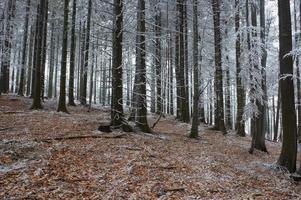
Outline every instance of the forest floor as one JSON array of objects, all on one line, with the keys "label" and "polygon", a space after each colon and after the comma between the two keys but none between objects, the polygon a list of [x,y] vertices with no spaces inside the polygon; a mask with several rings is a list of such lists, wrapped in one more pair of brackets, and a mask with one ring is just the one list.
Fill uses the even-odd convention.
[{"label": "forest floor", "polygon": [[[95,108],[88,112],[88,108],[80,106],[68,108],[71,114],[56,113],[56,102],[45,100],[43,111],[33,111],[29,110],[31,99],[12,96],[0,96],[0,199],[126,199],[301,199],[301,184],[289,179],[289,174],[276,168],[274,164],[280,152],[281,144],[267,141],[267,147],[270,154],[255,152],[252,156],[248,152],[250,141],[249,137],[241,138],[232,133],[225,136],[219,132],[211,130],[204,125],[200,125],[200,140],[187,138],[189,126],[179,122],[171,117],[162,118],[155,129],[156,134],[124,133],[116,131],[112,133],[103,133],[96,130],[101,122],[109,121],[109,108]],[[150,122],[153,123],[155,117],[150,117]]]}]

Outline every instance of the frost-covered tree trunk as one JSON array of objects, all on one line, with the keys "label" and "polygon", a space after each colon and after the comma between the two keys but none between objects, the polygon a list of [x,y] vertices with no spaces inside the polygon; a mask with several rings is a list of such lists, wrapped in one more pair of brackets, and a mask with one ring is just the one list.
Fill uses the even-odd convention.
[{"label": "frost-covered tree trunk", "polygon": [[23,40],[22,55],[22,62],[20,78],[19,86],[18,95],[23,96],[24,94],[24,86],[25,78],[26,60],[26,56],[27,50],[26,52],[27,44],[28,32],[29,16],[30,12],[31,0],[27,0],[26,8],[26,12],[24,26]]},{"label": "frost-covered tree trunk", "polygon": [[287,56],[287,54],[291,52],[292,48],[292,31],[291,24],[290,5],[290,1],[286,1],[278,0],[279,29],[279,34],[280,56],[279,54],[280,62],[281,102],[282,106],[282,113],[283,135],[283,140],[281,153],[277,163],[281,166],[286,168],[292,173],[296,171],[297,140],[296,119],[294,97],[294,85],[292,77],[293,75],[293,61],[292,56]]},{"label": "frost-covered tree trunk", "polygon": [[70,75],[69,76],[69,80],[68,101],[68,105],[73,106],[75,106],[74,97],[74,80],[75,60],[76,42],[75,30],[76,16],[76,12],[77,6],[76,1],[78,0],[73,0],[73,5],[72,18],[72,22],[71,27],[72,25],[71,32],[71,38],[70,57],[70,66],[69,71]]},{"label": "frost-covered tree trunk", "polygon": [[268,131],[269,133],[268,127],[268,123],[269,117],[268,112],[269,114],[268,101],[267,89],[266,80],[266,73],[267,57],[266,40],[266,36],[268,33],[266,30],[265,2],[264,0],[260,0],[260,35],[262,46],[262,51],[261,64],[262,70],[261,68],[262,80],[263,102],[262,109],[262,131],[263,137]]},{"label": "frost-covered tree trunk", "polygon": [[222,62],[221,42],[222,42],[220,26],[220,0],[212,0],[213,17],[214,27],[214,36],[215,58],[215,85],[214,83],[215,89],[216,104],[215,109],[215,129],[218,130],[223,131],[221,132],[226,133],[225,125],[224,120],[224,110],[223,83]]},{"label": "frost-covered tree trunk", "polygon": [[68,113],[66,105],[66,69],[67,65],[68,41],[68,24],[69,4],[69,0],[64,0],[64,16],[63,33],[62,52],[61,64],[60,83],[60,92],[58,106],[57,111],[59,112],[63,112]]},{"label": "frost-covered tree trunk", "polygon": [[156,2],[155,15],[155,64],[156,74],[155,72],[156,78],[156,101],[157,109],[156,107],[156,112],[159,113],[163,112],[163,108],[162,101],[163,103],[162,90],[162,64],[161,55],[162,51],[161,46],[161,14],[160,1],[158,1]]},{"label": "frost-covered tree trunk", "polygon": [[[267,152],[266,146],[265,143],[265,132],[263,128],[264,126],[264,119],[265,121],[264,113],[265,115],[264,107],[263,103],[258,100],[260,99],[255,98],[256,89],[256,88],[260,90],[260,92],[263,88],[263,77],[262,70],[260,70],[258,65],[255,60],[253,65],[251,71],[250,70],[251,76],[251,84],[250,86],[251,100],[253,104],[254,102],[258,110],[258,114],[252,117],[251,121],[252,121],[251,127],[252,133],[251,132],[252,138],[251,147],[249,151],[252,154],[255,148],[256,149],[262,151]],[[252,28],[257,28],[257,10],[256,6],[253,2],[252,4],[251,11],[251,16]],[[258,36],[256,30],[252,32],[252,48],[254,48],[254,41]],[[252,74],[258,72],[257,76],[261,76],[260,77],[256,77]],[[261,18],[263,17],[264,13],[264,11],[260,11],[263,12],[263,16],[261,12]],[[264,30],[261,31],[265,32]],[[263,60],[262,63],[263,65]]]}]

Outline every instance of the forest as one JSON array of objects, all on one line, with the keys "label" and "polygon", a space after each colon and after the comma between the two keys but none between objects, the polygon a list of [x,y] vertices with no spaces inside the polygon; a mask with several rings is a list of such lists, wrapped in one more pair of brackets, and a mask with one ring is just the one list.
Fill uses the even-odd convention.
[{"label": "forest", "polygon": [[301,199],[301,0],[0,0],[0,199]]}]

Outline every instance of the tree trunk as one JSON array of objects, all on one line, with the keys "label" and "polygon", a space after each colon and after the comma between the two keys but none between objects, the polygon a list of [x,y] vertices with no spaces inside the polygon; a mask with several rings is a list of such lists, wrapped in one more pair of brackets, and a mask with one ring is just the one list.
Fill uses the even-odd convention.
[{"label": "tree trunk", "polygon": [[156,93],[157,101],[156,99],[157,105],[156,103],[157,107],[156,111],[158,115],[159,114],[163,111],[162,106],[163,99],[162,96],[162,86],[161,82],[162,80],[161,73],[162,75],[161,56],[161,13],[160,6],[161,6],[158,1],[156,4],[155,12],[155,56],[156,80],[156,89],[157,95]]},{"label": "tree trunk", "polygon": [[60,91],[58,107],[57,111],[59,112],[63,112],[68,113],[66,105],[66,73],[67,57],[68,49],[67,51],[68,45],[68,18],[69,10],[68,6],[69,4],[69,0],[64,0],[64,16],[63,33],[62,52],[61,65],[60,84]]},{"label": "tree trunk", "polygon": [[[267,153],[267,149],[265,143],[265,132],[263,128],[264,127],[265,113],[264,111],[265,107],[258,99],[252,99],[255,103],[259,111],[259,114],[252,119],[253,122],[252,127],[252,138],[251,147],[249,151],[252,154],[255,148],[256,149]],[[252,22],[252,27],[257,28],[257,12],[256,5],[252,3],[252,10],[251,14]],[[253,75],[251,75],[251,78],[254,79],[253,82],[257,82],[252,84],[251,92],[255,97],[255,84],[256,84],[257,84],[259,88],[263,87],[262,83],[265,82],[262,80],[256,81]],[[265,19],[264,5],[263,3],[263,7],[259,8],[261,9],[260,13],[261,19]],[[261,73],[263,79],[262,69],[260,72],[259,66],[255,64],[254,69],[254,70],[259,71],[257,72]],[[261,28],[264,35],[265,33],[265,22],[261,22]],[[251,35],[255,38],[258,37],[256,32]],[[264,61],[262,61],[262,64],[264,64]],[[262,0],[261,2],[260,1],[262,7]],[[262,36],[260,37],[264,37],[266,36]],[[264,38],[261,39],[264,40]]]},{"label": "tree trunk", "polygon": [[45,81],[45,69],[46,61],[47,43],[47,39],[48,23],[47,24],[48,18],[48,0],[45,0],[45,14],[43,22],[43,34],[42,51],[42,55],[41,72],[41,98],[44,99]]},{"label": "tree trunk", "polygon": [[8,93],[9,91],[9,87],[10,61],[12,45],[12,37],[14,24],[13,21],[15,17],[15,0],[9,0],[8,3],[7,11],[6,30],[4,38],[4,45],[2,51],[1,66],[0,91],[3,93]]},{"label": "tree trunk", "polygon": [[35,51],[35,62],[34,66],[35,76],[34,80],[32,84],[34,85],[33,100],[33,105],[32,103],[31,109],[42,109],[41,98],[41,87],[42,85],[41,80],[41,74],[43,58],[43,26],[45,17],[46,7],[46,1],[42,0],[40,0],[40,2],[38,6],[37,18],[36,37],[36,47],[34,51]]},{"label": "tree trunk", "polygon": [[213,17],[214,27],[214,35],[215,57],[215,66],[216,70],[215,73],[215,94],[216,98],[215,115],[215,129],[221,131],[225,134],[226,132],[224,120],[224,108],[223,104],[224,100],[223,93],[223,80],[222,65],[221,42],[222,42],[220,26],[220,0],[212,0]]},{"label": "tree trunk", "polygon": [[87,91],[87,78],[89,59],[89,54],[90,36],[91,20],[92,4],[92,0],[89,0],[88,11],[87,22],[87,26],[85,36],[86,36],[85,43],[84,63],[83,76],[83,83],[82,94],[80,100],[81,98],[81,103],[82,105],[86,105]]},{"label": "tree trunk", "polygon": [[32,76],[34,76],[32,68],[33,68],[32,63],[33,65],[33,56],[32,56],[34,45],[34,40],[35,36],[34,29],[34,25],[32,25],[30,31],[30,37],[29,44],[28,49],[29,47],[28,59],[27,76],[27,83],[26,92],[26,96],[29,96],[31,93],[31,84]]},{"label": "tree trunk", "polygon": [[73,0],[73,4],[72,19],[71,39],[70,60],[70,67],[69,74],[70,72],[69,80],[68,101],[68,105],[73,106],[75,106],[74,97],[74,78],[75,60],[76,42],[75,32],[76,14],[76,8],[77,10],[76,4],[76,0]]},{"label": "tree trunk", "polygon": [[24,83],[25,77],[26,59],[26,53],[28,33],[28,25],[30,10],[31,1],[29,0],[27,0],[26,13],[24,27],[23,39],[22,56],[22,62],[20,78],[19,86],[18,95],[23,96],[24,94]]},{"label": "tree trunk", "polygon": [[190,136],[192,138],[197,138],[198,136],[199,114],[199,109],[198,111],[199,105],[199,98],[200,94],[199,87],[199,75],[198,56],[199,55],[198,48],[198,36],[199,38],[198,29],[198,5],[197,0],[193,0],[193,67],[194,83],[193,81],[194,87],[193,107],[192,124]]},{"label": "tree trunk", "polygon": [[189,121],[190,123],[190,114],[189,110],[190,110],[189,91],[189,68],[188,49],[188,32],[187,5],[187,0],[184,0],[183,11],[183,19],[184,29],[182,33],[183,37],[184,45],[183,52],[184,50],[184,76],[185,84],[182,86],[185,86],[184,89],[183,110],[184,109],[183,113],[184,113],[183,117],[183,121],[188,123]]},{"label": "tree trunk", "polygon": [[85,84],[84,77],[86,72],[85,71],[84,64],[85,66],[85,51],[86,33],[86,24],[84,21],[81,37],[81,58],[80,75],[80,99],[81,105],[85,105],[86,103],[86,95],[85,90],[86,86]]},{"label": "tree trunk", "polygon": [[147,121],[147,112],[146,91],[146,60],[145,35],[146,28],[145,25],[145,0],[138,0],[137,19],[137,25],[138,43],[138,52],[137,50],[138,63],[136,63],[136,73],[139,73],[137,82],[139,84],[137,88],[138,93],[137,98],[137,109],[136,118],[135,122],[137,127],[143,132],[150,133],[151,131]]},{"label": "tree trunk", "polygon": [[115,128],[123,128],[123,129],[127,128],[124,118],[123,107],[123,82],[122,78],[123,72],[123,62],[122,64],[123,58],[122,54],[123,24],[123,0],[114,0],[114,22],[115,22],[113,31],[113,35],[112,42],[113,40],[112,59],[112,85],[111,106],[112,110],[111,111],[111,125]]},{"label": "tree trunk", "polygon": [[246,135],[245,132],[245,123],[243,119],[243,116],[245,104],[245,93],[240,74],[241,72],[241,67],[240,63],[241,55],[241,50],[240,35],[238,32],[240,28],[240,0],[235,0],[235,7],[236,11],[235,16],[235,30],[237,34],[236,42],[235,47],[236,45],[236,83],[237,103],[237,110],[236,127],[237,135],[244,137]]},{"label": "tree trunk", "polygon": [[[54,68],[55,50],[55,40],[54,31],[55,25],[53,21],[50,26],[51,26],[50,46],[49,64],[49,68],[48,85],[48,95],[47,95],[50,100],[53,96],[53,84]],[[55,16],[55,12],[53,12],[52,15],[52,20]]]},{"label": "tree trunk", "polygon": [[288,169],[292,173],[296,171],[297,140],[296,119],[294,97],[294,84],[292,79],[293,73],[293,60],[291,56],[286,55],[291,52],[292,48],[292,35],[291,24],[290,5],[290,1],[286,1],[278,0],[279,29],[280,55],[280,67],[281,97],[282,113],[283,135],[283,141],[282,148],[280,156],[278,160],[278,164]]}]

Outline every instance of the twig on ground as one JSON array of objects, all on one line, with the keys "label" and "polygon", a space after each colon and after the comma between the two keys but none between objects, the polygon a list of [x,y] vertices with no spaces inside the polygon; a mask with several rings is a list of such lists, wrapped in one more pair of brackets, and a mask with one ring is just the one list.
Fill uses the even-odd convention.
[{"label": "twig on ground", "polygon": [[72,140],[81,139],[87,139],[100,138],[111,139],[115,139],[122,138],[128,134],[119,134],[117,135],[110,135],[112,136],[106,135],[81,135],[77,136],[61,137],[50,138],[40,139],[35,139],[36,142],[43,142],[50,143],[54,141]]}]

